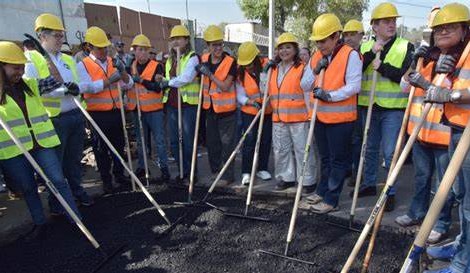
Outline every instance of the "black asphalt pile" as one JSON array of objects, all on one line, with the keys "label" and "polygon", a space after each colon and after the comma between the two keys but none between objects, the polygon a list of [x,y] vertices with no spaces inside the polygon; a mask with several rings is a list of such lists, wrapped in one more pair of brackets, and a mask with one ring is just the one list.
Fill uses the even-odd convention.
[{"label": "black asphalt pile", "polygon": [[[260,253],[259,249],[282,253],[285,246],[285,239],[290,218],[291,203],[272,209],[251,208],[250,215],[272,218],[272,223],[253,221],[224,216],[216,210],[206,207],[196,207],[188,208],[174,205],[172,201],[185,201],[186,191],[173,188],[163,187],[155,196],[172,221],[185,214],[185,218],[167,235],[159,236],[165,226],[164,221],[152,207],[142,193],[124,193],[97,199],[94,207],[81,209],[86,224],[100,243],[107,254],[124,245],[123,250],[105,264],[98,272],[140,272],[211,273],[234,272],[241,273],[270,272],[339,272],[359,234],[329,225],[325,221],[326,217],[302,213],[298,218],[295,238],[290,248],[293,257],[313,262],[317,265],[303,264]],[[0,247],[0,272],[92,272],[102,259],[101,254],[92,247],[79,231],[64,220],[52,222],[47,237],[30,242],[19,240],[11,244]],[[405,235],[383,232],[378,236],[376,248],[369,272],[378,273],[389,273],[398,272],[412,238]],[[244,199],[226,194],[215,197],[211,202],[233,212],[242,213],[244,206]],[[352,272],[359,272],[360,263],[358,261]],[[271,203],[266,199],[262,200],[256,199],[255,203]]]}]

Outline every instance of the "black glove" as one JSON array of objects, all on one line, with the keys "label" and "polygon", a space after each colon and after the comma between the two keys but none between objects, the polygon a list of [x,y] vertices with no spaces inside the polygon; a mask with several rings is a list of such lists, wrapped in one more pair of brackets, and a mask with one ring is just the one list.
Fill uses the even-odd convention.
[{"label": "black glove", "polygon": [[277,64],[274,60],[269,60],[267,64],[263,67],[263,71],[261,71],[267,73],[269,69],[274,68],[278,65]]},{"label": "black glove", "polygon": [[108,79],[110,83],[111,84],[112,84],[121,80],[121,75],[119,71],[117,71],[113,73]]},{"label": "black glove", "polygon": [[202,63],[200,64],[199,64],[195,67],[196,71],[208,77],[210,77],[212,74],[211,70],[210,72],[209,64],[207,63]]},{"label": "black glove", "polygon": [[413,55],[413,61],[411,65],[411,67],[414,71],[416,69],[417,63],[419,58],[428,59],[429,57],[429,46],[422,45],[424,46],[419,46],[415,51]]},{"label": "black glove", "polygon": [[254,107],[258,110],[260,110],[262,106],[259,102],[255,101],[248,101],[246,104],[250,106]]},{"label": "black glove", "polygon": [[443,103],[450,102],[451,100],[451,90],[447,88],[440,87],[433,85],[431,85],[426,91],[426,93],[424,101],[427,102]]},{"label": "black glove", "polygon": [[125,60],[125,64],[126,68],[130,68],[131,67],[134,60],[135,59],[133,55],[129,54],[127,54]]},{"label": "black glove", "polygon": [[113,66],[121,73],[125,72],[126,70],[125,71],[125,66],[124,64],[119,57],[118,58],[117,56],[112,59]]},{"label": "black glove", "polygon": [[413,71],[409,73],[409,82],[412,86],[424,89],[425,90],[429,88],[431,84],[431,82],[430,82],[423,77],[419,72]]},{"label": "black glove", "polygon": [[450,55],[440,55],[438,60],[436,64],[435,71],[437,73],[441,73],[448,74],[454,72],[457,60],[452,56]]},{"label": "black glove", "polygon": [[324,57],[320,59],[317,64],[313,72],[317,75],[319,74],[322,69],[326,69],[328,65],[328,61],[327,57]]},{"label": "black glove", "polygon": [[132,78],[135,84],[136,83],[142,83],[142,78],[138,75],[133,75]]},{"label": "black glove", "polygon": [[313,89],[313,93],[315,97],[316,98],[322,101],[329,102],[331,102],[331,95],[327,92],[321,88],[317,87]]},{"label": "black glove", "polygon": [[162,91],[168,88],[169,86],[169,81],[165,80],[163,80],[159,82],[159,86]]},{"label": "black glove", "polygon": [[80,94],[79,86],[76,83],[72,82],[67,82],[63,84],[67,87],[68,90],[65,93],[66,95],[69,94],[73,96],[76,96]]}]

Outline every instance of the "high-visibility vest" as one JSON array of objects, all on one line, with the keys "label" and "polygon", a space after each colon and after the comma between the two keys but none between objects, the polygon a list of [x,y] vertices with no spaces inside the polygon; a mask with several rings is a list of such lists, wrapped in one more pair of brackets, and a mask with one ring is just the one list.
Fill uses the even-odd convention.
[{"label": "high-visibility vest", "polygon": [[[332,124],[350,122],[357,119],[357,96],[354,95],[344,100],[337,102],[326,102],[319,100],[317,111],[317,119],[323,123]],[[344,86],[345,86],[345,78],[349,57],[353,49],[347,45],[343,45],[331,60],[331,62],[326,69],[323,84],[323,89],[328,92],[335,91]],[[310,65],[313,71],[317,64],[323,57],[320,51],[317,51],[312,57],[310,61]],[[310,102],[313,110],[314,97],[312,92]],[[316,76],[314,86],[318,86],[319,77]]]},{"label": "high-visibility vest", "polygon": [[[38,51],[35,50],[31,51],[27,51],[25,55],[26,55],[31,62],[35,67],[38,73],[39,78],[42,79],[46,78],[50,76],[50,71],[45,58]],[[55,117],[59,115],[61,111],[61,98],[49,98],[41,97],[49,117]],[[70,56],[66,54],[61,54],[61,59],[68,67],[72,73],[75,84],[79,82],[79,80],[75,60]],[[86,108],[86,104],[82,103],[82,106]]]},{"label": "high-visibility vest", "polygon": [[[383,76],[378,72],[378,74],[374,99],[374,103],[375,103],[384,108],[406,108],[408,97],[406,93],[402,92],[400,85]],[[383,62],[397,68],[401,68],[406,55],[409,41],[397,37],[386,56]],[[362,106],[368,106],[369,96],[371,89],[373,74],[374,71],[372,63],[366,68],[363,74],[362,81],[362,87],[359,96],[358,104]],[[361,54],[370,51],[374,43],[372,40],[361,45]]]},{"label": "high-visibility vest", "polygon": [[[222,113],[235,111],[237,106],[236,103],[235,78],[230,87],[228,91],[221,91],[219,87],[207,77],[204,77],[203,86],[203,109],[210,109],[211,105],[212,105],[215,113]],[[235,61],[233,57],[226,55],[222,61],[217,68],[213,76],[222,81],[226,79],[233,63]],[[204,54],[202,57],[202,62],[208,62],[210,54]]]},{"label": "high-visibility vest", "polygon": [[[183,86],[178,88],[180,92],[182,98],[182,102],[192,105],[196,105],[198,104],[200,85],[200,79],[197,77],[195,77],[192,82]],[[179,71],[177,71],[177,75],[181,75],[182,71],[185,70],[190,59],[196,54],[192,51],[187,54],[183,55],[180,60]],[[170,72],[172,65],[172,56],[167,61],[165,65],[165,77],[168,81],[172,78],[170,76]],[[163,99],[163,103],[166,103],[168,100],[169,88],[164,93]]]},{"label": "high-visibility vest", "polygon": [[[17,137],[29,152],[33,147],[33,136],[39,145],[45,148],[51,148],[60,145],[60,141],[55,132],[54,127],[42,102],[39,93],[38,85],[36,79],[23,79],[34,95],[25,94],[25,100],[27,113],[31,128],[29,128],[22,110],[10,95],[5,95],[6,100],[5,104],[0,104],[0,116],[9,126]],[[10,159],[22,154],[21,150],[17,147],[13,141],[2,127],[0,131],[0,160]]]},{"label": "high-visibility vest", "polygon": [[[444,111],[446,117],[450,123],[461,127],[465,127],[470,117],[470,103],[462,104],[450,103],[446,103],[444,107]],[[470,88],[470,55],[468,55],[462,65],[456,68],[459,72],[453,83],[452,89],[456,90]]]},{"label": "high-visibility vest", "polygon": [[[247,96],[250,101],[255,101],[262,105],[263,101],[263,95],[260,91],[259,87],[256,81],[250,73],[245,70],[244,80],[242,84],[245,90]],[[254,115],[256,115],[259,110],[253,106],[248,105],[244,105],[242,106],[241,107],[241,111],[247,114]],[[269,103],[266,107],[265,111],[265,115],[271,114],[272,113],[272,109]]]},{"label": "high-visibility vest", "polygon": [[[444,108],[443,104],[434,103],[421,128],[418,135],[418,139],[423,142],[430,144],[435,144],[443,146],[448,146],[450,142],[450,127],[445,125],[441,124]],[[423,104],[425,93],[427,92],[420,88],[416,88],[412,101],[407,129],[408,134],[411,134],[416,123],[420,118],[422,114],[424,103]],[[428,81],[432,81],[432,75],[434,64],[434,62],[429,62],[426,66],[422,68],[420,72]]]},{"label": "high-visibility vest", "polygon": [[272,119],[273,122],[282,122],[287,123],[304,122],[309,120],[307,105],[305,104],[304,93],[300,85],[304,68],[304,64],[300,64],[296,67],[292,66],[286,73],[280,87],[277,82],[278,74],[278,68],[272,68],[271,77],[269,80],[269,87],[270,103],[273,110]]},{"label": "high-visibility vest", "polygon": [[[135,83],[133,88],[127,92],[129,102],[128,100],[127,108],[130,110],[134,110],[136,107],[136,90],[139,94],[139,99],[140,107],[141,111],[146,112],[155,111],[159,110],[163,108],[162,97],[162,92],[157,93],[157,92],[147,90],[144,85],[139,83]],[[144,80],[152,81],[152,78],[156,70],[159,63],[151,59],[147,64],[145,68],[139,76]],[[135,60],[132,65],[132,75],[139,75],[136,67],[137,64]]]},{"label": "high-visibility vest", "polygon": [[[84,97],[87,104],[87,111],[108,111],[114,108],[120,108],[121,106],[119,99],[119,93],[117,83],[113,83],[113,84],[105,89],[95,94],[84,93]],[[117,71],[115,67],[113,67],[111,58],[107,56],[107,71],[104,71],[101,66],[88,56],[82,60],[82,61],[86,69],[92,80],[92,81],[105,80],[115,72]]]}]

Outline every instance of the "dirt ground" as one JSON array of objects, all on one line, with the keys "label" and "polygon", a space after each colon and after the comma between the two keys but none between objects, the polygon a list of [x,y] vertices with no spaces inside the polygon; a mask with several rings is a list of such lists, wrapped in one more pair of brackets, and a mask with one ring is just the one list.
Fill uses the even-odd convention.
[{"label": "dirt ground", "polygon": [[[167,272],[182,273],[192,272],[211,273],[234,272],[242,273],[269,272],[339,272],[359,235],[325,223],[326,217],[303,212],[299,214],[294,241],[290,246],[292,256],[313,262],[317,265],[309,265],[295,262],[259,253],[259,249],[283,253],[293,200],[287,200],[283,205],[267,208],[271,200],[255,200],[256,207],[252,206],[250,214],[271,218],[271,222],[250,221],[226,216],[208,207],[197,207],[189,208],[174,205],[173,201],[186,199],[186,190],[160,185],[154,195],[172,221],[186,214],[185,218],[166,236],[159,236],[165,227],[164,221],[152,207],[142,193],[122,193],[97,199],[94,207],[81,209],[86,224],[107,253],[124,245],[123,249],[101,268],[99,272],[149,272],[162,273]],[[101,254],[92,247],[82,234],[65,220],[55,220],[49,227],[48,237],[30,242],[19,240],[0,247],[0,272],[92,272],[101,260]],[[378,237],[370,272],[379,273],[397,273],[413,238],[409,236],[385,232]],[[234,212],[243,212],[245,200],[235,196],[226,194],[213,194],[212,203]],[[359,261],[351,272],[359,272]],[[202,196],[203,192],[197,192],[196,199]]]}]

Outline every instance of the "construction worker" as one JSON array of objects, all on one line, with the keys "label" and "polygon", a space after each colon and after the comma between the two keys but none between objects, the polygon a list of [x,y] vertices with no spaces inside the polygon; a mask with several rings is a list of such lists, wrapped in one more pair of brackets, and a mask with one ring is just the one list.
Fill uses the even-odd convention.
[{"label": "construction worker", "polygon": [[[297,39],[292,33],[284,33],[278,38],[276,47],[278,51],[278,57],[272,62],[268,63],[268,67],[272,69],[269,85],[270,104],[273,109],[272,119],[273,123],[273,149],[275,164],[275,177],[279,182],[274,189],[278,190],[285,190],[295,186],[295,182],[300,178],[309,125],[308,103],[309,101],[309,90],[302,90],[301,85],[301,80],[303,76],[304,65],[299,56],[299,48]],[[315,175],[313,149],[310,149],[310,154],[307,163],[307,167],[303,183],[303,190],[305,194],[313,193],[315,189]]]},{"label": "construction worker", "polygon": [[[369,94],[372,84],[372,76],[375,70],[378,74],[368,138],[365,157],[364,174],[358,197],[372,196],[376,195],[376,187],[380,148],[382,148],[387,171],[389,169],[407,103],[407,94],[402,92],[399,84],[402,77],[408,69],[412,61],[413,45],[404,39],[397,37],[396,32],[396,18],[400,16],[392,3],[380,3],[372,12],[371,23],[375,38],[361,45],[361,52],[363,56],[363,67],[362,88],[358,100],[359,117],[361,121],[361,128],[364,127],[369,99]],[[385,206],[385,211],[393,211],[395,202],[395,189],[392,188]],[[380,53],[380,58],[375,62],[375,54]]]},{"label": "construction worker", "polygon": [[[199,72],[204,75],[204,100],[203,107],[206,111],[206,143],[211,171],[215,174],[219,171],[221,166],[227,160],[234,148],[234,143],[236,132],[236,113],[237,107],[235,86],[235,82],[237,75],[237,65],[235,59],[228,55],[224,50],[224,45],[223,41],[224,35],[221,29],[217,26],[211,25],[205,30],[203,35],[208,47],[209,53],[202,55],[202,63],[197,67]],[[234,167],[232,162],[225,172],[219,184],[231,184],[234,180]]]},{"label": "construction worker", "polygon": [[301,47],[300,50],[299,55],[301,59],[304,63],[304,64],[308,64],[309,61],[311,56],[311,52],[309,48],[307,47]]},{"label": "construction worker", "polygon": [[[425,90],[424,101],[439,104],[444,104],[444,115],[442,122],[450,127],[450,133],[449,156],[453,156],[457,145],[461,138],[466,125],[470,117],[470,54],[463,52],[470,40],[469,24],[470,20],[470,11],[466,5],[455,3],[444,5],[436,15],[431,25],[433,36],[433,42],[435,48],[430,49],[429,54],[435,73],[448,74],[443,86],[436,86],[430,80],[424,70],[410,74],[409,79],[412,85]],[[437,270],[427,270],[426,273],[465,273],[470,272],[469,258],[470,246],[468,239],[470,235],[470,153],[467,153],[454,186],[455,195],[459,203],[461,232],[455,241],[443,246],[427,248],[428,255],[434,258],[451,260],[450,266]],[[462,65],[457,66],[458,61],[463,57],[464,61]]]},{"label": "construction worker", "polygon": [[[177,25],[171,30],[170,37],[171,49],[170,56],[166,62],[165,67],[165,78],[161,83],[161,88],[166,90],[163,98],[168,116],[168,121],[171,153],[179,163],[178,115],[178,89],[181,97],[183,151],[183,170],[179,170],[180,174],[182,173],[183,180],[188,179],[191,171],[191,164],[195,127],[200,86],[200,81],[197,75],[196,67],[199,63],[199,58],[192,48],[190,41],[190,33],[186,27],[182,25]],[[179,67],[177,57],[177,48],[180,52]],[[180,175],[176,175],[176,180],[180,180]]]},{"label": "construction worker", "polygon": [[[448,147],[450,142],[450,127],[441,123],[443,116],[444,104],[433,104],[433,105],[418,135],[416,143],[414,144],[412,152],[415,171],[415,192],[408,211],[405,215],[400,216],[395,219],[396,223],[404,227],[418,225],[424,218],[428,210],[431,195],[433,176],[435,173],[438,186],[447,168],[449,161]],[[410,80],[416,86],[415,80],[423,78],[427,81],[432,81],[432,77],[442,68],[436,66],[436,61],[440,51],[437,47],[430,48],[424,45],[418,48],[414,54],[412,68],[416,69],[416,64],[419,57],[423,58],[425,66],[421,68],[419,72],[413,71],[411,80],[407,74],[403,77],[401,85],[405,93],[410,91]],[[443,239],[449,230],[452,222],[452,209],[455,197],[451,191],[438,220],[426,241],[433,245]],[[415,124],[422,114],[423,101],[426,91],[422,88],[416,88],[412,102],[410,112],[410,117],[408,123],[408,135],[412,132]]]},{"label": "construction worker", "polygon": [[[260,111],[263,101],[263,93],[267,90],[260,90],[260,86],[261,74],[263,69],[262,64],[262,60],[259,55],[260,51],[254,42],[246,42],[241,44],[238,50],[238,57],[237,62],[239,66],[238,79],[236,86],[237,100],[241,107],[242,126],[244,132],[249,127],[258,111]],[[269,155],[270,155],[272,138],[272,108],[267,104],[264,117],[261,139],[259,150],[259,161],[256,175],[263,180],[267,180],[271,179],[271,175],[268,171]],[[242,185],[249,184],[251,171],[253,163],[253,159],[258,132],[258,121],[246,138],[243,146],[242,155]]]},{"label": "construction worker", "polygon": [[[315,137],[321,160],[321,178],[315,194],[307,197],[307,202],[312,204],[312,210],[317,213],[324,214],[337,209],[339,198],[345,178],[350,170],[350,149],[351,139],[357,114],[356,110],[357,100],[356,94],[360,93],[362,74],[362,62],[357,51],[344,43],[341,39],[342,26],[338,17],[330,12],[319,16],[314,22],[310,39],[316,43],[318,51],[313,55],[302,79],[302,89],[307,90],[312,89],[311,105],[318,98],[317,120],[315,126]],[[325,70],[325,75],[323,79],[318,78],[321,70]],[[324,83],[319,87],[320,81]]]},{"label": "construction worker", "polygon": [[358,21],[359,20],[352,19],[347,22],[344,27],[342,34],[343,39],[345,44],[360,52],[360,48],[364,34],[364,30],[362,22]]},{"label": "construction worker", "polygon": [[[41,90],[36,79],[22,78],[24,71],[24,66],[27,60],[20,47],[11,42],[1,42],[0,44],[0,72],[3,76],[0,82],[0,118],[7,124],[18,139],[30,153],[42,169],[44,173],[76,214],[80,217],[78,210],[69,187],[62,172],[62,167],[55,149],[61,143],[54,130],[54,126],[49,118],[40,96],[40,92],[50,91],[46,82],[41,82]],[[27,239],[46,236],[48,232],[46,223],[47,221],[39,195],[35,178],[35,171],[21,151],[15,144],[3,127],[0,131],[0,166],[4,174],[8,179],[9,187],[23,194],[34,223],[34,229],[27,235]],[[64,208],[59,208],[65,213]]]},{"label": "construction worker", "polygon": [[[98,27],[92,26],[87,31],[85,35],[85,40],[89,45],[91,50],[89,56],[85,57],[77,66],[77,70],[81,81],[91,83],[91,93],[84,93],[84,98],[87,104],[87,111],[110,141],[122,157],[124,157],[124,148],[125,144],[122,124],[120,110],[118,83],[123,91],[131,89],[134,83],[131,77],[127,74],[124,63],[118,58],[114,58],[108,57],[108,48],[111,44],[103,30]],[[124,186],[129,185],[129,179],[124,176],[124,169],[117,157],[112,154],[104,140],[94,131],[94,136],[93,149],[102,181],[103,181],[104,194],[113,193],[113,180],[110,172],[112,163],[114,182]]]},{"label": "construction worker", "polygon": [[[129,110],[136,111],[136,92],[138,92],[140,101],[141,119],[145,140],[145,144],[149,142],[148,136],[150,130],[154,137],[157,153],[157,164],[161,171],[160,181],[165,182],[171,178],[168,166],[167,150],[164,131],[164,118],[162,96],[160,85],[155,79],[163,77],[164,73],[164,69],[162,64],[154,60],[150,60],[149,54],[151,47],[150,41],[144,34],[139,34],[133,40],[131,45],[134,50],[136,60],[132,62],[130,70],[135,84],[134,88],[127,93],[129,101],[127,106]],[[137,137],[138,149],[138,169],[135,171],[139,178],[145,176],[144,158],[140,134],[138,115],[134,112],[135,122],[135,133]]]},{"label": "construction worker", "polygon": [[[41,46],[45,51],[46,56],[43,56],[39,51],[33,50],[25,53],[29,60],[25,68],[25,76],[29,78],[44,79],[54,83],[57,87],[64,86],[67,88],[58,88],[51,92],[42,95],[42,100],[49,116],[54,126],[61,143],[56,149],[57,155],[62,165],[62,169],[74,196],[81,205],[88,206],[92,205],[93,201],[81,185],[82,179],[82,172],[81,161],[84,147],[85,133],[85,121],[83,116],[74,101],[74,96],[78,96],[80,92],[79,80],[75,60],[71,56],[61,53],[60,50],[64,40],[64,28],[61,20],[56,16],[48,13],[38,16],[35,22],[35,31],[40,40]],[[56,202],[55,206],[50,204],[52,214],[57,214],[60,210]],[[82,85],[82,90],[87,87]]]}]

